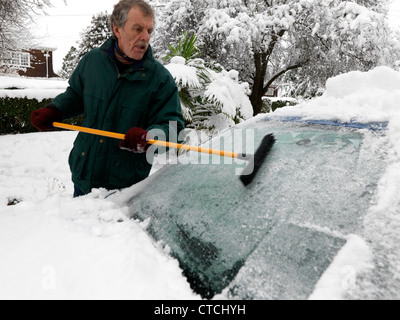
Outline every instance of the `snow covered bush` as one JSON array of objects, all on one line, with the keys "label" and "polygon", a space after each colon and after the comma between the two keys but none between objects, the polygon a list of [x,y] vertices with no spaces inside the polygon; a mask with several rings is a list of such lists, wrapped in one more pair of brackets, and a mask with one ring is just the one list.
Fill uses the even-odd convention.
[{"label": "snow covered bush", "polygon": [[[31,112],[37,109],[45,107],[55,97],[66,90],[69,82],[58,79],[31,78],[16,76],[0,76],[0,135],[8,134],[29,133],[38,131],[32,125],[30,120]],[[82,117],[66,120],[67,123],[79,125],[82,123]]]},{"label": "snow covered bush", "polygon": [[189,31],[185,31],[183,35],[179,39],[177,46],[175,47],[170,44],[168,44],[168,48],[170,52],[170,53],[166,55],[163,59],[164,60],[168,60],[175,56],[180,56],[184,58],[187,60],[193,59],[198,57],[201,53],[196,45],[196,43],[198,39],[196,35],[194,34],[190,35]]},{"label": "snow covered bush", "polygon": [[[1,97],[1,89],[0,91],[0,108],[1,112],[0,123],[0,135],[9,134],[16,134],[37,132],[37,129],[32,126],[30,119],[32,111],[42,108],[49,104],[52,100],[51,98],[40,100],[35,99],[37,98],[19,97]],[[77,125],[81,125],[84,116],[80,116],[75,118],[63,121],[69,124]]]},{"label": "snow covered bush", "polygon": [[1,112],[0,123],[0,135],[7,134],[27,133],[37,131],[33,127],[30,122],[30,116],[31,112],[50,103],[50,100],[44,100],[40,102],[35,99],[22,98],[18,98],[0,97],[0,108]]},{"label": "snow covered bush", "polygon": [[174,78],[180,92],[183,114],[188,128],[192,128],[198,130],[206,130],[211,135],[230,127],[242,121],[252,117],[252,108],[248,96],[249,92],[249,87],[248,83],[240,83],[238,72],[233,70],[228,72],[221,66],[217,65],[211,66],[206,64],[204,60],[196,58],[187,60],[183,57],[179,56],[174,56],[166,67],[170,72]]}]

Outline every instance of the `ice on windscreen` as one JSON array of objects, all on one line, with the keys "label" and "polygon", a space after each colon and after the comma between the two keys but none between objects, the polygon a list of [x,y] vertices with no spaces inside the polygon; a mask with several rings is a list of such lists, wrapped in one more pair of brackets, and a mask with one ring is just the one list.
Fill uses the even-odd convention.
[{"label": "ice on windscreen", "polygon": [[[382,159],[388,147],[387,138],[381,132],[269,121],[259,121],[236,127],[239,133],[230,131],[204,145],[208,147],[239,151],[234,139],[241,136],[246,143],[240,145],[247,151],[253,152],[267,133],[274,133],[277,141],[265,164],[249,187],[245,188],[239,180],[237,168],[243,169],[244,163],[214,156],[191,154],[184,156],[184,165],[167,167],[154,175],[152,183],[126,202],[132,216],[143,220],[150,219],[148,230],[158,240],[162,240],[171,248],[173,256],[177,257],[194,290],[209,299],[229,285],[230,290],[225,294],[230,298],[275,299],[298,298],[303,299],[309,296],[322,275],[346,241],[347,235],[361,232],[364,218],[373,199],[373,195],[386,164]],[[249,139],[245,134],[252,136],[256,140]]]}]

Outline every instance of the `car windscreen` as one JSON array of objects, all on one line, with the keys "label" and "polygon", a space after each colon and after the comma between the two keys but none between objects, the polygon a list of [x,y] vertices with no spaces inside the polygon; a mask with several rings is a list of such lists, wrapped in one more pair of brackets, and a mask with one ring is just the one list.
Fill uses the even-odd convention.
[{"label": "car windscreen", "polygon": [[346,241],[346,235],[360,233],[364,216],[373,201],[377,183],[386,165],[385,160],[387,141],[384,131],[294,122],[270,121],[250,121],[224,133],[209,142],[204,146],[231,151],[253,153],[265,135],[273,133],[276,139],[276,143],[252,183],[246,188],[239,179],[239,175],[248,162],[190,152],[181,156],[176,163],[165,166],[142,183],[134,187],[126,202],[131,217],[141,220],[148,220],[148,231],[157,241],[161,241],[170,248],[172,256],[177,258],[194,291],[206,298],[211,298],[225,289],[225,295],[230,298],[249,299],[303,299],[308,297],[319,279]]}]

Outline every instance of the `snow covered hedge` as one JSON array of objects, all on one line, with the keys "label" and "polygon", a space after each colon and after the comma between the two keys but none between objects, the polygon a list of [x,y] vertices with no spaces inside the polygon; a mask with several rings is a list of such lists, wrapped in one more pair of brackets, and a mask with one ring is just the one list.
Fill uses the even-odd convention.
[{"label": "snow covered hedge", "polygon": [[32,111],[37,109],[43,107],[51,101],[50,99],[39,101],[35,99],[21,98],[0,97],[0,108],[1,112],[0,123],[0,134],[8,134],[27,133],[36,131],[36,129],[31,125],[30,120],[30,116]]},{"label": "snow covered hedge", "polygon": [[[16,76],[0,76],[0,135],[5,134],[11,134],[37,132],[30,122],[30,116],[32,111],[46,106],[56,96],[67,88],[68,82],[64,80],[54,79],[29,78]],[[72,124],[81,124],[81,118],[77,118],[65,122]]]},{"label": "snow covered hedge", "polygon": [[[31,112],[37,109],[44,107],[52,101],[52,98],[39,101],[35,98],[29,98],[25,97],[21,98],[0,97],[0,108],[1,112],[0,123],[0,135],[7,134],[15,134],[37,132],[37,130],[31,124],[30,118],[31,116]],[[69,124],[80,125],[82,122],[82,117],[72,119],[64,121]]]}]

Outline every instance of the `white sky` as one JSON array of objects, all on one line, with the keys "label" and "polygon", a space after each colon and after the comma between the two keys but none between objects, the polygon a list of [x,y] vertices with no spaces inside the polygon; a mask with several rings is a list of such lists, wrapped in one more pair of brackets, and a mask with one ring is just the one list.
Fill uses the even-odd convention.
[{"label": "white sky", "polygon": [[[105,11],[111,13],[114,5],[119,0],[66,0],[67,4],[66,6],[63,0],[52,0],[54,8],[47,9],[48,16],[40,16],[36,21],[36,26],[33,30],[33,34],[39,38],[38,42],[44,46],[58,48],[53,52],[54,64],[54,71],[56,72],[61,69],[63,59],[68,52],[71,46],[75,46],[80,37],[80,32],[90,24],[93,15]],[[391,23],[395,26],[400,27],[400,0],[393,0],[392,8],[389,17]]]},{"label": "white sky", "polygon": [[389,19],[393,26],[400,27],[400,0],[393,0],[393,2],[391,6],[391,9],[389,13]]},{"label": "white sky", "polygon": [[93,15],[102,12],[106,12],[111,13],[114,5],[119,0],[66,0],[67,4],[66,6],[63,0],[51,0],[54,8],[46,9],[47,16],[42,15],[35,20],[35,26],[32,33],[38,37],[38,43],[44,46],[58,48],[53,53],[53,64],[55,73],[61,69],[63,59],[68,52],[71,46],[76,46],[77,41],[80,39],[80,34],[85,27],[89,26]]}]

